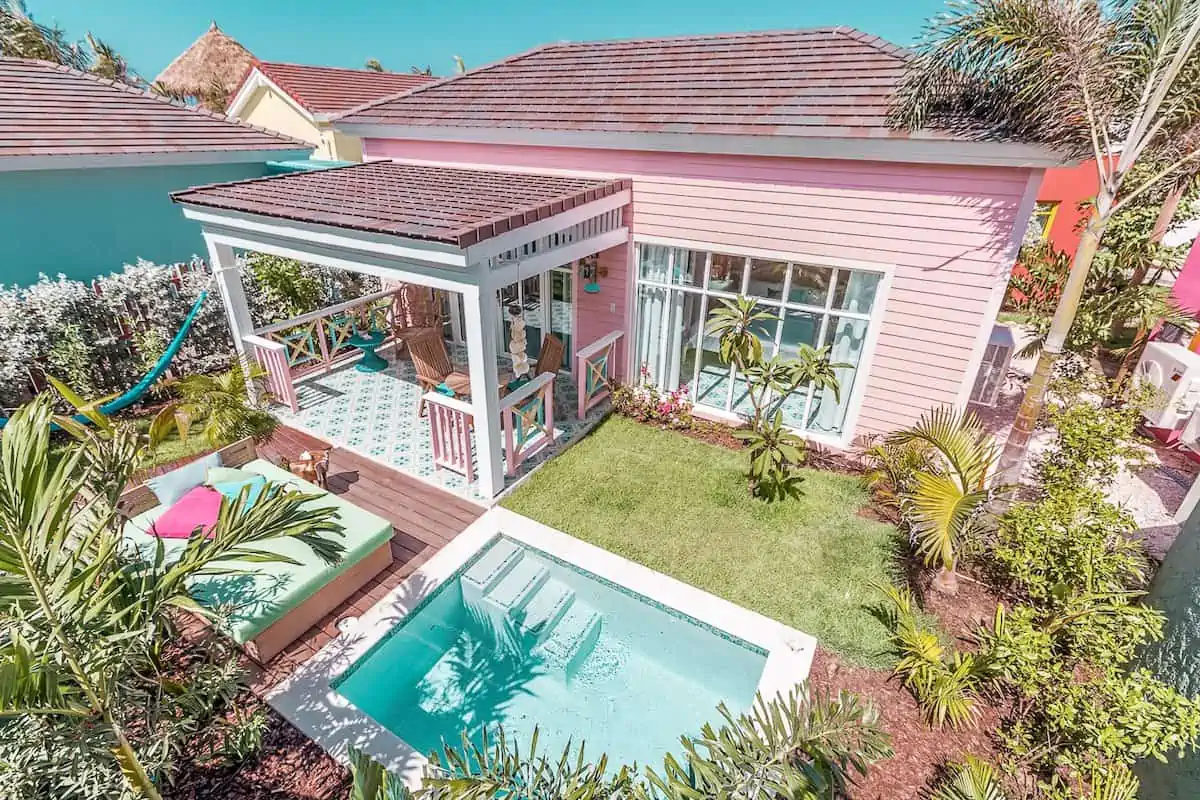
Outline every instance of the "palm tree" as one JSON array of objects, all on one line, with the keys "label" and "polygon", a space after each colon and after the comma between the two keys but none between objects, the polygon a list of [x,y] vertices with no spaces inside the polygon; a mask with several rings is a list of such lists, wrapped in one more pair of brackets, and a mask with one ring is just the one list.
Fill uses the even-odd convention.
[{"label": "palm tree", "polygon": [[458,55],[452,56],[455,67],[455,74],[463,74],[467,72],[464,59]]},{"label": "palm tree", "polygon": [[1145,178],[1125,184],[1131,170],[1200,121],[1200,59],[1196,47],[1200,32],[1200,5],[1184,0],[1129,0],[1120,4],[1086,3],[1073,0],[969,0],[933,20],[912,61],[893,110],[893,123],[911,130],[935,126],[977,139],[1000,139],[1041,143],[1072,156],[1095,158],[1099,184],[1094,212],[1088,219],[1045,344],[1001,459],[1001,479],[1018,481],[1031,435],[1043,408],[1053,363],[1061,354],[1095,256],[1112,215],[1200,159],[1200,149],[1177,155]]},{"label": "palm tree", "polygon": [[887,445],[898,449],[914,445],[923,446],[922,458],[927,466],[915,470],[907,487],[899,490],[901,511],[910,528],[915,549],[928,566],[939,566],[939,571],[933,587],[944,593],[954,593],[957,585],[955,569],[963,543],[977,528],[990,495],[986,482],[997,455],[997,447],[973,412],[960,413],[949,407],[940,407],[924,414],[913,428],[896,432],[887,437]]},{"label": "palm tree", "polygon": [[23,0],[0,0],[0,56],[44,60],[86,71],[90,64],[87,54],[77,43],[68,41],[65,32],[57,26],[48,26],[37,23],[29,13]]},{"label": "palm tree", "polygon": [[364,68],[371,71],[382,73],[386,71],[379,60],[374,58],[368,58],[364,64]]},{"label": "palm tree", "polygon": [[423,68],[415,65],[410,67],[410,74],[421,76],[433,77],[433,72],[431,66],[427,65]]},{"label": "palm tree", "polygon": [[[278,426],[278,420],[257,404],[250,395],[250,386],[261,382],[267,375],[266,370],[256,362],[250,362],[245,366],[236,361],[227,371],[214,375],[196,374],[183,377],[167,384],[178,392],[179,399],[168,404],[159,411],[151,425],[152,439],[165,438],[166,432],[172,427],[176,428],[181,439],[186,439],[190,434],[193,423],[198,422],[202,424],[201,434],[211,447],[220,447],[248,436],[259,439],[267,437]],[[267,393],[259,391],[259,398],[267,398]]]},{"label": "palm tree", "polygon": [[136,466],[142,438],[131,424],[79,430],[83,439],[69,446],[61,459],[50,458],[51,403],[45,395],[16,411],[0,440],[0,716],[71,720],[107,735],[107,745],[132,793],[156,800],[161,796],[135,748],[133,732],[139,730],[137,706],[158,674],[157,655],[172,633],[175,610],[210,614],[193,600],[186,585],[193,576],[234,571],[231,561],[268,561],[276,558],[258,546],[276,537],[292,537],[309,545],[320,558],[335,564],[344,548],[325,536],[342,531],[332,509],[304,507],[313,496],[274,492],[248,506],[244,497],[223,506],[211,538],[197,530],[176,562],[167,563],[160,552],[145,557],[122,544],[123,517],[115,502]]}]

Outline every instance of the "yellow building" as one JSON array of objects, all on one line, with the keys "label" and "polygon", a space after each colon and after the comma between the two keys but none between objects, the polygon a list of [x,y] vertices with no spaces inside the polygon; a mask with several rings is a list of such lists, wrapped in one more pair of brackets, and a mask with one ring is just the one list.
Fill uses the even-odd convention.
[{"label": "yellow building", "polygon": [[228,115],[254,125],[310,142],[316,147],[313,159],[361,162],[362,158],[361,139],[334,131],[330,118],[349,109],[387,97],[402,94],[422,84],[436,79],[429,76],[271,62],[255,61],[234,93],[228,108]]}]

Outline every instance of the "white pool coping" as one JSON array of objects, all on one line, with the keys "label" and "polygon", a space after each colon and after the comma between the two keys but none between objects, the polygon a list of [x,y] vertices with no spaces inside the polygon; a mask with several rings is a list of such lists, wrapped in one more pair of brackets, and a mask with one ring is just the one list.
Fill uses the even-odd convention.
[{"label": "white pool coping", "polygon": [[757,689],[765,697],[787,693],[808,676],[817,643],[814,637],[498,506],[489,510],[335,639],[266,695],[267,703],[342,763],[347,763],[350,745],[366,752],[415,789],[425,775],[426,757],[375,721],[332,688],[333,683],[499,533],[512,538],[764,650],[768,654]]}]

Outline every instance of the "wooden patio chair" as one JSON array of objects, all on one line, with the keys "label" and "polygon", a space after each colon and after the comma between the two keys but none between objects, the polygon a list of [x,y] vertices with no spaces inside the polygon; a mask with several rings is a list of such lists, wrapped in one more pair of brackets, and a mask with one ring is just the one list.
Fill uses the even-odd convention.
[{"label": "wooden patio chair", "polygon": [[565,347],[563,341],[553,334],[548,333],[544,336],[534,373],[535,377],[545,372],[557,373],[562,364]]},{"label": "wooden patio chair", "polygon": [[393,298],[393,337],[403,347],[412,339],[436,331],[440,337],[443,329],[444,319],[441,313],[441,305],[433,289],[413,284],[399,284]]},{"label": "wooden patio chair", "polygon": [[459,399],[470,395],[470,375],[455,370],[449,358],[440,328],[435,331],[430,331],[410,337],[407,342],[411,359],[422,391],[417,410],[417,416],[423,416],[425,412],[425,404],[424,393],[445,384]]}]

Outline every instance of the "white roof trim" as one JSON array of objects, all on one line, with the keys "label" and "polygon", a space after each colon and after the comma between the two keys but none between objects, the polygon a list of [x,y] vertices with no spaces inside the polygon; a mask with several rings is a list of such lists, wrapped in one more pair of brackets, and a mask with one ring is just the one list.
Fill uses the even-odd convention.
[{"label": "white roof trim", "polygon": [[736,135],[570,131],[493,127],[446,127],[379,124],[352,124],[334,120],[335,128],[349,135],[370,138],[585,148],[829,159],[1040,168],[1059,166],[1067,162],[1064,157],[1040,146],[1015,143],[966,141],[917,136],[901,138],[871,137],[848,138]]},{"label": "white roof trim", "polygon": [[249,163],[309,158],[315,147],[311,146],[306,148],[241,150],[231,151],[203,151],[187,152],[36,156],[0,156],[0,172],[72,169],[205,165]]},{"label": "white roof trim", "polygon": [[308,121],[316,124],[318,120],[294,98],[285,90],[263,73],[256,64],[252,69],[250,74],[236,93],[227,110],[227,116],[241,119],[241,113],[254,95],[258,89],[267,89],[277,92],[291,108]]}]

